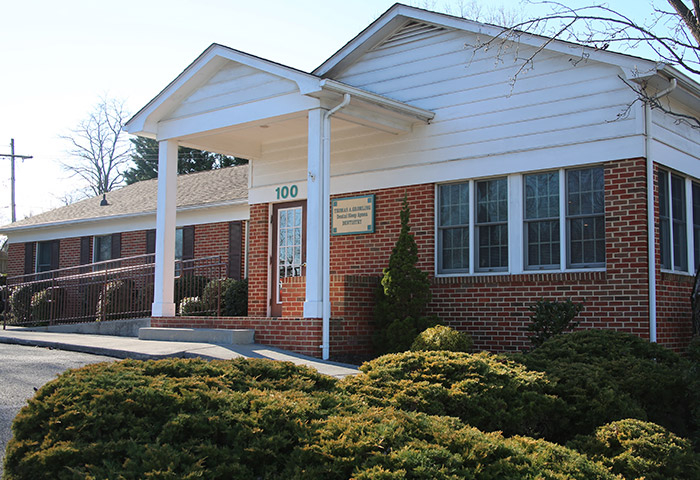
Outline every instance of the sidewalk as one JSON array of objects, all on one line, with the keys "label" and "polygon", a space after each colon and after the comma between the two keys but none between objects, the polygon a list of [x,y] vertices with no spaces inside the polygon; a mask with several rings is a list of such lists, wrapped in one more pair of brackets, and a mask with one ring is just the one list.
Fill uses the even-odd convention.
[{"label": "sidewalk", "polygon": [[109,356],[124,359],[135,359],[144,360],[176,357],[183,358],[228,359],[241,357],[250,358],[265,358],[280,361],[289,361],[295,364],[309,366],[323,374],[339,378],[359,373],[356,366],[326,361],[258,344],[246,345],[222,345],[202,343],[140,340],[134,337],[29,331],[18,327],[7,327],[6,331],[0,328],[0,343],[5,343],[43,347]]}]

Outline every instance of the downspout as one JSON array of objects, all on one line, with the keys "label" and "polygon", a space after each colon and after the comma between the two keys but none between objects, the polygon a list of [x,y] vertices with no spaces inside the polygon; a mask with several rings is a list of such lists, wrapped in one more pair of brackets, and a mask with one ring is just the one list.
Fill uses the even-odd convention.
[{"label": "downspout", "polygon": [[645,102],[645,144],[646,166],[647,188],[647,213],[648,247],[649,309],[649,326],[650,342],[656,343],[657,339],[656,281],[655,230],[654,189],[654,162],[651,156],[651,149],[653,140],[652,131],[652,113],[651,102],[657,100],[673,91],[677,85],[677,79],[671,78],[669,87]]},{"label": "downspout", "polygon": [[322,329],[322,356],[323,360],[329,360],[330,322],[331,311],[330,290],[330,223],[331,219],[330,212],[330,159],[331,121],[330,117],[350,103],[351,98],[350,94],[345,93],[342,102],[324,114],[323,121],[323,146],[322,150],[323,176],[323,260],[323,306]]}]

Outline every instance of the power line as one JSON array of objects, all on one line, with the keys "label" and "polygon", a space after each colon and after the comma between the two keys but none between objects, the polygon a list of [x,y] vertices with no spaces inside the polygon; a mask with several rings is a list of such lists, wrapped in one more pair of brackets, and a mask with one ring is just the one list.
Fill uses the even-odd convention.
[{"label": "power line", "polygon": [[15,159],[18,158],[24,160],[33,158],[33,156],[21,155],[15,154],[14,139],[11,139],[10,145],[11,149],[11,154],[0,154],[0,157],[9,157],[11,160],[11,222],[15,223],[16,219],[15,189]]}]

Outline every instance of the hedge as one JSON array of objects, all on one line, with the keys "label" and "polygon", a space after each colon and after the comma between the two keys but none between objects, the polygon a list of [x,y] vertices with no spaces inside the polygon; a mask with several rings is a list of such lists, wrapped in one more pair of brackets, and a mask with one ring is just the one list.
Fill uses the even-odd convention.
[{"label": "hedge", "polygon": [[472,355],[460,352],[436,351],[424,351],[385,355],[362,365],[362,373],[343,382],[343,388],[359,402],[372,406],[389,405],[398,409],[421,412],[429,414],[455,416],[470,425],[485,431],[502,431],[505,435],[520,434],[534,436],[545,436],[552,427],[549,420],[554,411],[565,407],[562,402],[547,393],[548,382],[543,373],[529,371],[523,366],[504,357],[484,352]]},{"label": "hedge", "polygon": [[689,394],[685,373],[689,368],[687,363],[678,355],[659,345],[629,334],[608,330],[587,330],[559,336],[551,339],[527,355],[517,355],[512,357],[522,362],[530,369],[545,373],[550,381],[547,392],[563,400],[566,404],[553,418],[557,429],[547,438],[563,443],[578,434],[591,434],[598,427],[610,422],[626,418],[634,418],[659,424],[684,437],[690,436],[696,427],[690,415]]},{"label": "hedge", "polygon": [[44,386],[18,415],[13,425],[14,438],[8,443],[4,480],[23,479],[124,478],[131,479],[154,478],[190,479],[197,478],[273,478],[284,466],[291,453],[307,435],[308,425],[312,420],[322,418],[337,407],[342,398],[334,393],[335,381],[307,368],[261,360],[240,360],[213,362],[198,360],[163,360],[146,362],[130,361],[93,365],[67,372]]},{"label": "hedge", "polygon": [[627,479],[643,478],[647,480],[687,479],[691,480],[700,478],[700,456],[693,451],[691,442],[675,435],[659,425],[634,419],[624,419],[599,427],[593,435],[576,437],[568,446],[586,454],[591,458],[604,464],[613,473],[621,475]]}]

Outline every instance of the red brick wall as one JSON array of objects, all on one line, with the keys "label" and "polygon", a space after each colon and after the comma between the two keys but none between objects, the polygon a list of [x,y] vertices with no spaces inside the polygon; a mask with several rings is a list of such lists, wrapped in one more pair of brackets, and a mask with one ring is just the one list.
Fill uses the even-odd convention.
[{"label": "red brick wall", "polygon": [[142,230],[138,231],[124,232],[121,235],[121,257],[129,257],[143,255],[146,253],[146,230]]},{"label": "red brick wall", "polygon": [[262,318],[268,314],[268,271],[269,259],[268,254],[269,232],[269,209],[267,204],[250,205],[250,216],[249,223],[250,233],[249,237],[248,266],[249,288],[248,311],[249,315]]},{"label": "red brick wall", "polygon": [[[228,262],[228,247],[229,226],[228,222],[195,225],[195,258],[214,255],[220,255],[223,263]],[[146,254],[146,230],[121,232],[121,258],[143,255]],[[81,237],[71,237],[60,239],[59,250],[59,268],[66,268],[80,265],[80,259]],[[8,264],[8,273],[11,276],[24,274],[24,243],[14,243],[9,245],[10,251],[10,256]],[[241,234],[242,251],[240,268],[242,279],[245,275],[245,230],[246,226],[244,222]],[[93,242],[89,244],[92,251]]]},{"label": "red brick wall", "polygon": [[315,357],[320,357],[321,353],[320,347],[322,340],[322,321],[318,319],[288,318],[242,317],[169,317],[152,318],[151,325],[155,327],[170,327],[248,329],[255,329],[255,342],[288,350]]}]

